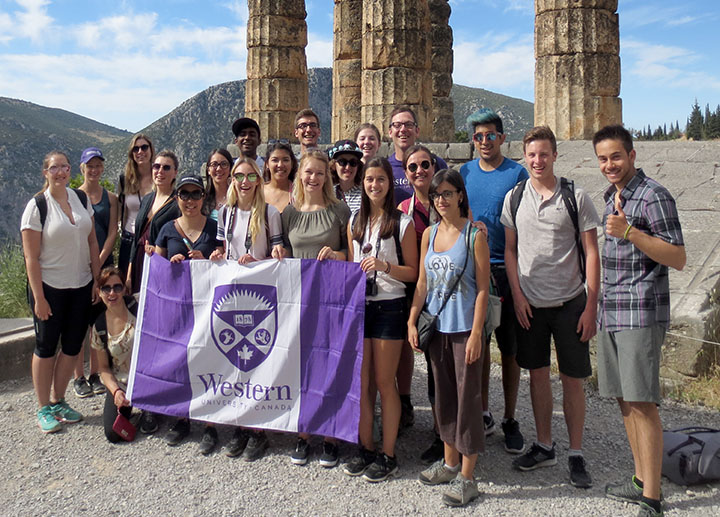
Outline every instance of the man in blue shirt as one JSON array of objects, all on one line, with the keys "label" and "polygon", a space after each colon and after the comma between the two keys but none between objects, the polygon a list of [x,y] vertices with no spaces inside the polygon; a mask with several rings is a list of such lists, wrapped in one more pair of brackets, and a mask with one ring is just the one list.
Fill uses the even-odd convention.
[{"label": "man in blue shirt", "polygon": [[[505,407],[502,427],[505,437],[505,450],[512,454],[522,453],[524,446],[524,439],[514,418],[519,384],[520,370],[515,358],[517,349],[514,306],[504,264],[505,230],[500,221],[504,197],[519,181],[528,178],[528,173],[521,165],[503,156],[501,147],[506,138],[501,118],[491,109],[482,108],[468,117],[468,126],[473,127],[472,139],[479,158],[466,163],[461,167],[460,172],[465,182],[473,218],[484,223],[487,227],[490,252],[491,271],[503,301],[501,323],[494,333],[501,353],[503,387]],[[483,379],[483,415],[486,436],[494,433],[495,423],[488,406],[490,356],[489,347],[485,347]]]}]

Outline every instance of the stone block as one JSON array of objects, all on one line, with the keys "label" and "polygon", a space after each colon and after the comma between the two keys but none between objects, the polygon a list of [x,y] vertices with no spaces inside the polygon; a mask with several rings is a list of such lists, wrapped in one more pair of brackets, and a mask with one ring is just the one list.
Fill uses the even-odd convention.
[{"label": "stone block", "polygon": [[333,68],[333,88],[340,87],[355,87],[360,88],[362,83],[362,64],[361,59],[346,59],[342,60],[335,60]]},{"label": "stone block", "polygon": [[536,81],[536,96],[553,96],[558,92],[566,91],[581,92],[590,96],[618,96],[620,91],[620,59],[618,55],[599,54],[576,54],[574,55],[552,56],[539,57],[536,61],[535,77]]},{"label": "stone block", "polygon": [[277,78],[290,78],[307,79],[307,67],[305,49],[301,47],[275,47],[261,46],[248,49],[247,64],[247,77],[255,79],[266,78],[270,79]]},{"label": "stone block", "polygon": [[537,15],[535,21],[535,51],[537,57],[578,53],[596,53],[617,55],[619,51],[619,36],[618,15],[606,10],[592,9],[567,9],[559,11],[549,11]]},{"label": "stone block", "polygon": [[452,48],[433,47],[431,53],[431,71],[435,73],[442,73],[453,74],[453,58],[454,56]]},{"label": "stone block", "polygon": [[399,66],[422,70],[429,69],[431,57],[431,44],[427,31],[417,30],[407,30],[397,29],[395,30],[371,31],[364,31],[362,41],[362,56],[363,68],[375,70]]},{"label": "stone block", "polygon": [[582,9],[586,8],[603,9],[615,12],[617,11],[618,4],[618,0],[535,0],[535,10],[536,14],[551,10],[570,9]]},{"label": "stone block", "polygon": [[447,24],[449,20],[451,13],[451,8],[447,0],[429,0],[428,3],[430,18],[431,23],[443,23]]},{"label": "stone block", "polygon": [[296,142],[294,135],[294,120],[298,109],[290,111],[249,111],[246,107],[245,116],[255,119],[259,124],[264,140],[277,139],[287,139],[292,142]]},{"label": "stone block", "polygon": [[451,27],[446,24],[433,24],[431,30],[431,43],[432,47],[439,47],[452,48],[453,42],[453,32]]},{"label": "stone block", "polygon": [[362,47],[362,0],[336,0],[334,12],[334,55],[336,59],[357,58],[361,57]]},{"label": "stone block", "polygon": [[331,140],[336,141],[342,139],[353,139],[355,131],[361,122],[361,105],[356,106],[345,106],[338,111],[336,115],[334,111],[332,121]]},{"label": "stone block", "polygon": [[283,16],[302,19],[306,19],[305,0],[248,0],[248,10],[251,17],[257,15],[270,15]]},{"label": "stone block", "polygon": [[248,79],[246,83],[246,111],[291,111],[295,113],[301,109],[308,106],[308,89],[307,80],[297,79]]},{"label": "stone block", "polygon": [[447,148],[448,144],[444,142],[443,143],[423,142],[423,146],[424,145],[435,155],[445,160],[447,157]]},{"label": "stone block", "polygon": [[361,89],[357,87],[340,87],[336,88],[333,88],[333,94],[334,104],[338,109],[342,109],[346,107],[360,107],[362,104],[362,96]]},{"label": "stone block", "polygon": [[448,114],[444,109],[432,109],[432,133],[431,140],[434,142],[450,142],[454,140],[455,127],[454,120],[452,113]]},{"label": "stone block", "polygon": [[307,44],[307,28],[304,19],[293,18],[285,16],[253,16],[249,18],[247,26],[247,45],[248,49],[259,46],[286,47],[296,47],[305,48]]},{"label": "stone block", "polygon": [[362,77],[362,105],[391,105],[406,104],[415,105],[422,104],[428,107],[432,101],[432,87],[430,73],[427,71],[421,72],[402,67],[394,67],[381,70],[363,70]]},{"label": "stone block", "polygon": [[431,73],[432,81],[432,93],[433,97],[449,97],[452,87],[452,75],[447,73],[435,73]]},{"label": "stone block", "polygon": [[450,143],[448,146],[447,155],[447,159],[454,161],[465,162],[470,161],[473,157],[473,152],[474,148],[473,144],[468,142],[469,143]]},{"label": "stone block", "polygon": [[415,0],[363,0],[363,15],[362,19],[363,31],[406,30],[430,31],[430,23],[428,3]]}]

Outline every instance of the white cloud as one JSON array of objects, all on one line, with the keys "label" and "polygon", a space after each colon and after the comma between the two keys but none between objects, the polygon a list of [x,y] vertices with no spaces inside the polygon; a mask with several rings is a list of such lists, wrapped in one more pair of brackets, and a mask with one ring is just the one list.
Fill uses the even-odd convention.
[{"label": "white cloud", "polygon": [[332,40],[324,39],[319,35],[309,31],[308,36],[308,44],[306,48],[307,64],[308,68],[317,67],[332,67],[333,63],[333,44]]},{"label": "white cloud", "polygon": [[53,18],[47,14],[46,6],[50,4],[50,0],[16,0],[16,2],[23,10],[15,12],[15,25],[17,34],[22,37],[27,37],[35,43],[40,42],[48,29],[53,23]]},{"label": "white cloud", "polygon": [[509,34],[490,35],[481,42],[469,41],[457,41],[454,46],[454,66],[453,79],[455,83],[475,87],[479,87],[496,91],[509,88],[521,88],[531,92],[533,88],[535,59],[532,38],[526,37],[518,39],[515,35]]},{"label": "white cloud", "polygon": [[248,6],[247,1],[239,0],[233,0],[223,4],[223,6],[232,12],[244,26],[247,22],[249,17]]},{"label": "white cloud", "polygon": [[641,5],[641,6],[619,11],[619,20],[621,27],[628,28],[633,28],[657,24],[668,26],[676,26],[688,24],[700,19],[707,18],[703,14],[694,16],[687,15],[687,6],[667,7],[661,7],[657,5]]}]

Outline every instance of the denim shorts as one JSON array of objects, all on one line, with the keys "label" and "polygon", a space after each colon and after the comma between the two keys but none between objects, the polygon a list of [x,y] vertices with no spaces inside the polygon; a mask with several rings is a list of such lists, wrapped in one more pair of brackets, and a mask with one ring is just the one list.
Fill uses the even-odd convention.
[{"label": "denim shorts", "polygon": [[364,338],[368,339],[403,340],[405,337],[407,326],[407,305],[405,296],[397,299],[371,301],[366,299],[365,308],[364,333]]}]

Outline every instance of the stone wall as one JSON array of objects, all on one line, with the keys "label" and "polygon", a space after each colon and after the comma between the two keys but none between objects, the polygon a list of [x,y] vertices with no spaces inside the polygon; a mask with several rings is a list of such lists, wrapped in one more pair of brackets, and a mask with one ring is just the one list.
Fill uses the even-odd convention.
[{"label": "stone wall", "polygon": [[363,0],[335,0],[334,17],[334,37],[333,50],[334,54],[333,75],[332,122],[332,142],[342,139],[352,139],[355,130],[361,122],[361,91],[362,69],[362,18]]}]

